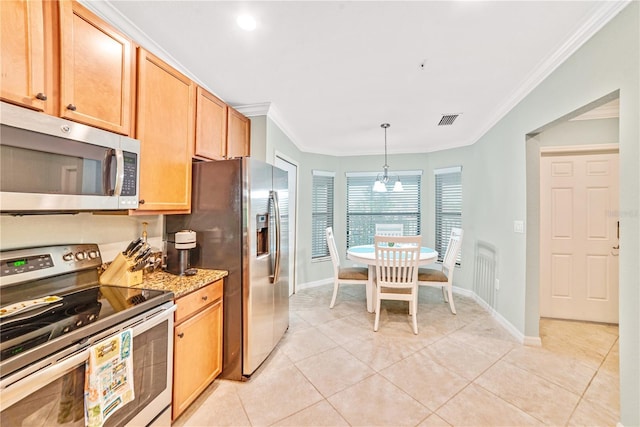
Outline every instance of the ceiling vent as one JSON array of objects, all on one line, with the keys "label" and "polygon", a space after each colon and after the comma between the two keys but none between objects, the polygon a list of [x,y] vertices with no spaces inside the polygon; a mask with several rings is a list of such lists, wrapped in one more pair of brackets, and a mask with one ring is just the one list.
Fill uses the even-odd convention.
[{"label": "ceiling vent", "polygon": [[459,115],[460,114],[450,114],[448,115],[443,115],[438,124],[438,126],[443,126],[452,125],[453,123]]}]

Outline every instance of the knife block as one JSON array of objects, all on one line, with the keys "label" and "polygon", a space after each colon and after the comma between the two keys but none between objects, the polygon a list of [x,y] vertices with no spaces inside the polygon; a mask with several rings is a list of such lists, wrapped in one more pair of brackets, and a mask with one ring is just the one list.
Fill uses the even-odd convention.
[{"label": "knife block", "polygon": [[132,272],[128,270],[136,264],[127,258],[121,253],[119,253],[106,270],[99,276],[99,283],[103,285],[129,286],[133,286],[141,284],[143,280],[142,270]]}]

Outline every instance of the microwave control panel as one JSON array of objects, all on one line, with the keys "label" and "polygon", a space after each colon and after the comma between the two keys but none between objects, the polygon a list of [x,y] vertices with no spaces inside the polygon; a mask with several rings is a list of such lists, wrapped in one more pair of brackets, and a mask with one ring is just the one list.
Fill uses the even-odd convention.
[{"label": "microwave control panel", "polygon": [[121,196],[136,196],[137,184],[137,156],[135,153],[127,152],[123,152],[124,164],[124,172],[123,187],[121,192]]}]

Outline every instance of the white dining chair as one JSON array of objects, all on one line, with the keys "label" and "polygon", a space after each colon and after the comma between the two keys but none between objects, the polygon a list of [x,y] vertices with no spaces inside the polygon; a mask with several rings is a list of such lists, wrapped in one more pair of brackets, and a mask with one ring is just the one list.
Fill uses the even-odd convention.
[{"label": "white dining chair", "polygon": [[375,235],[386,236],[403,236],[403,224],[375,224]]},{"label": "white dining chair", "polygon": [[334,288],[330,308],[334,307],[336,300],[338,291],[340,284],[361,284],[366,285],[368,280],[368,268],[364,267],[340,267],[340,259],[334,237],[332,227],[326,227],[326,238],[334,270]]},{"label": "white dining chair", "polygon": [[417,310],[418,292],[417,288],[418,266],[420,254],[421,236],[375,236],[376,276],[376,305],[374,327],[374,331],[378,330],[382,300],[408,301],[409,305],[409,313],[412,318],[414,335],[418,333],[417,320]]},{"label": "white dining chair", "polygon": [[452,283],[453,285],[453,275],[457,259],[461,249],[463,230],[459,228],[452,228],[447,248],[443,259],[441,271],[437,269],[421,268],[418,271],[418,286],[426,286],[441,287],[445,302],[449,303],[452,314],[457,314],[453,300]]}]

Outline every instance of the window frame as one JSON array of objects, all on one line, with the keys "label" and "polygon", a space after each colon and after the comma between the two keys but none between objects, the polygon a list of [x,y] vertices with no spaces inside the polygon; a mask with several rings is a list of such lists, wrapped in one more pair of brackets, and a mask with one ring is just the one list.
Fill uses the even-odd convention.
[{"label": "window frame", "polygon": [[[463,200],[462,173],[462,166],[454,166],[434,170],[434,215],[435,249],[438,253],[438,257],[437,262],[442,262],[448,245],[451,228],[462,228]],[[462,254],[461,250],[456,261],[456,266],[461,266]],[[447,189],[443,188],[445,186],[449,187]]]},{"label": "window frame", "polygon": [[[403,223],[405,235],[420,235],[422,224],[422,190],[423,170],[404,170],[391,173],[387,192],[373,192],[373,185],[380,172],[346,172],[346,248],[364,244],[372,244],[375,233],[375,223]],[[400,178],[405,190],[399,194],[392,191],[396,175]],[[387,207],[390,200],[398,204],[390,211],[384,211],[380,208]]]},{"label": "window frame", "polygon": [[335,200],[335,172],[318,170],[312,170],[312,184],[311,235],[311,261],[321,261],[330,259],[330,254],[326,239],[326,228],[334,226]]}]

